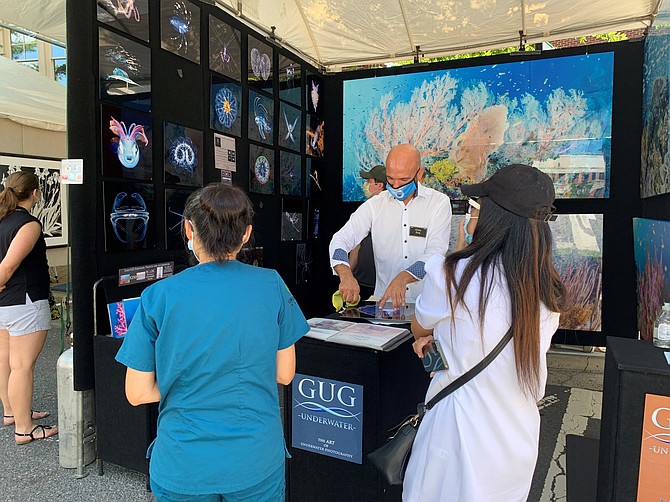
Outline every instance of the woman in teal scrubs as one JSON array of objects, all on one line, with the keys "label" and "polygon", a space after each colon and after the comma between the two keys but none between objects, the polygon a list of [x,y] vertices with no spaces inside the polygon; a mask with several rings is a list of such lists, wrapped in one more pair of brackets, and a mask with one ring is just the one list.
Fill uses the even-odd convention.
[{"label": "woman in teal scrubs", "polygon": [[203,501],[225,500],[284,501],[284,460],[287,455],[283,435],[276,383],[290,384],[295,372],[294,343],[309,330],[301,309],[276,271],[243,264],[234,259],[252,231],[252,206],[246,194],[237,187],[215,183],[195,192],[187,200],[184,217],[184,229],[188,244],[199,264],[171,277],[160,280],[142,292],[140,304],[116,359],[127,367],[126,394],[131,405],[159,402],[157,438],[149,448],[151,488],[159,502],[176,500]]}]

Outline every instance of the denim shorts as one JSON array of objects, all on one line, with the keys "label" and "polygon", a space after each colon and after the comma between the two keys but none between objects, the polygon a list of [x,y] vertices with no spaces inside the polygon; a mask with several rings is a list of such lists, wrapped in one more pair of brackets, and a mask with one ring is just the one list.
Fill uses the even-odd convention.
[{"label": "denim shorts", "polygon": [[50,309],[49,304],[47,299],[32,302],[26,293],[26,305],[0,306],[0,329],[8,331],[10,336],[20,336],[36,332],[50,329],[51,322]]}]

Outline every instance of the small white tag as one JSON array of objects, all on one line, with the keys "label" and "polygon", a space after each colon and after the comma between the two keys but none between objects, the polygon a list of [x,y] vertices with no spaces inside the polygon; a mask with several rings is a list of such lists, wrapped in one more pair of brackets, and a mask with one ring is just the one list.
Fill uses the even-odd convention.
[{"label": "small white tag", "polygon": [[668,363],[669,365],[670,363],[670,352],[664,352],[666,359]]}]

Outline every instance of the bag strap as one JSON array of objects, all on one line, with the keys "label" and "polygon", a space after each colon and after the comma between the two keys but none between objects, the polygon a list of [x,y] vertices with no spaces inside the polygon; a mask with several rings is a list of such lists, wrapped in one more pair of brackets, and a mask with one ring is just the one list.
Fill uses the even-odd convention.
[{"label": "bag strap", "polygon": [[420,416],[433,407],[442,399],[462,386],[478,374],[496,358],[507,344],[512,338],[511,327],[498,343],[495,348],[478,363],[468,371],[452,382],[437,394],[427,403],[420,403],[418,411]]}]

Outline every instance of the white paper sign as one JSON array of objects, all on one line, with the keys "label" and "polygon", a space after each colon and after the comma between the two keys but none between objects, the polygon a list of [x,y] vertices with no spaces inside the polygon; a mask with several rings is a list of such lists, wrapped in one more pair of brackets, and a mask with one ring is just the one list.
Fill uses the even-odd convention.
[{"label": "white paper sign", "polygon": [[236,151],[235,138],[230,137],[214,133],[214,158],[215,168],[235,172],[236,170]]},{"label": "white paper sign", "polygon": [[60,179],[62,184],[83,184],[83,159],[61,159],[61,166]]}]

